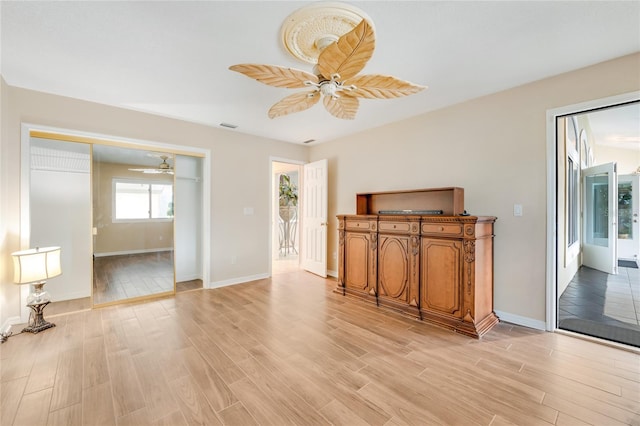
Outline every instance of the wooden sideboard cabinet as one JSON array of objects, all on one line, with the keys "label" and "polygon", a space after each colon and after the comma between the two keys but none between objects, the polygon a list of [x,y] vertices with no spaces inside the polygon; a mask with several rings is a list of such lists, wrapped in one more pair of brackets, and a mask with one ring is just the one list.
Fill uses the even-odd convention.
[{"label": "wooden sideboard cabinet", "polygon": [[[388,193],[375,193],[375,197],[358,195],[359,199],[381,198],[383,206],[387,201],[382,194],[393,194],[394,206],[385,205],[385,210],[443,210],[449,208],[449,215],[393,214],[376,214],[367,207],[363,214],[339,215],[339,264],[337,292],[357,297],[454,330],[478,339],[499,321],[493,310],[493,224],[497,218],[490,216],[473,216],[451,215],[453,200],[461,196],[462,188],[444,188],[424,191],[416,197],[428,199],[429,191],[436,192],[442,203],[444,193],[449,193],[451,205],[428,204],[428,208],[415,202],[417,190],[409,192],[414,204],[408,209],[397,194],[406,194],[407,191]],[[461,200],[457,200],[456,209],[462,210]]]}]

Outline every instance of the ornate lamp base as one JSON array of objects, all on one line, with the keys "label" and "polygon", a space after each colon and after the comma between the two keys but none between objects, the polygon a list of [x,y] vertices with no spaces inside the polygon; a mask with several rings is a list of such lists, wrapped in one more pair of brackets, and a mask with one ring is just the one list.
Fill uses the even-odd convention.
[{"label": "ornate lamp base", "polygon": [[28,326],[23,329],[22,332],[30,332],[34,334],[47,329],[55,326],[56,325],[45,320],[43,316],[43,309],[51,302],[47,301],[43,303],[30,303],[26,305],[33,310]]}]

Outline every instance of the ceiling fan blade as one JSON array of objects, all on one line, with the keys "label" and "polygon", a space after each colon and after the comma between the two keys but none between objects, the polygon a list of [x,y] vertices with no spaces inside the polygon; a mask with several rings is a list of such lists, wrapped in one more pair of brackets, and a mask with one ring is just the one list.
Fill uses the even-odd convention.
[{"label": "ceiling fan blade", "polygon": [[145,174],[174,174],[173,169],[169,169],[163,168],[159,169],[149,168],[129,168],[128,170],[130,171],[141,172]]},{"label": "ceiling fan blade", "polygon": [[338,118],[345,119],[354,119],[359,106],[359,102],[357,98],[348,96],[343,96],[335,98],[326,95],[323,99],[324,106],[329,113]]},{"label": "ceiling fan blade", "polygon": [[317,91],[297,93],[286,97],[272,106],[268,113],[269,117],[273,119],[274,118],[305,110],[313,106],[319,101],[321,94]]},{"label": "ceiling fan blade", "polygon": [[292,68],[286,68],[272,65],[256,64],[239,64],[228,67],[230,70],[238,72],[265,84],[272,86],[286,88],[302,88],[307,87],[304,82],[311,81],[318,84],[318,77],[308,72]]},{"label": "ceiling fan blade", "polygon": [[373,99],[384,99],[402,97],[417,93],[428,87],[419,85],[390,76],[380,75],[362,75],[350,79],[344,82],[344,85],[354,85],[357,89],[349,91],[349,96]]},{"label": "ceiling fan blade", "polygon": [[366,20],[362,20],[353,30],[339,38],[337,42],[333,43],[325,48],[320,54],[318,58],[318,69],[325,78],[330,79],[332,75],[339,74],[342,81],[346,80],[358,74],[364,67],[372,55],[375,47],[375,36],[372,28]]}]

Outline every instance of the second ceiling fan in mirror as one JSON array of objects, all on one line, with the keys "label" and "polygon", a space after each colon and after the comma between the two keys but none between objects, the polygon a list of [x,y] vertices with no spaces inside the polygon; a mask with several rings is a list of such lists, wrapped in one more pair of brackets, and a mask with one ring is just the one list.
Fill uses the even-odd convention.
[{"label": "second ceiling fan in mirror", "polygon": [[174,173],[173,167],[169,163],[168,161],[170,157],[168,155],[164,155],[147,154],[150,156],[155,156],[162,160],[157,167],[137,168],[129,168],[128,170],[132,171],[141,172],[147,174],[169,174],[173,175]]}]

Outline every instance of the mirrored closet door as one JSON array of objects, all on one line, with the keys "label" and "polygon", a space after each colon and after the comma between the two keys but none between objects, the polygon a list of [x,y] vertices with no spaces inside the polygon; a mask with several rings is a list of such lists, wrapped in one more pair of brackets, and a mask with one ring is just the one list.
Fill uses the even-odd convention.
[{"label": "mirrored closet door", "polygon": [[173,154],[104,145],[94,145],[92,160],[93,224],[93,305],[110,304],[124,300],[145,298],[149,296],[171,294],[175,292],[174,255],[174,200],[175,162]]}]

